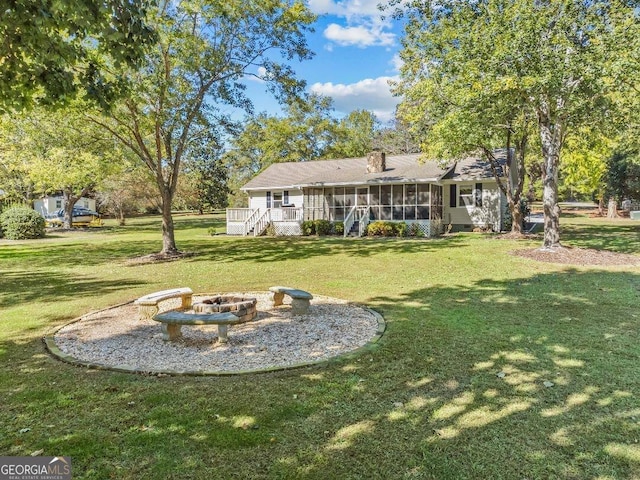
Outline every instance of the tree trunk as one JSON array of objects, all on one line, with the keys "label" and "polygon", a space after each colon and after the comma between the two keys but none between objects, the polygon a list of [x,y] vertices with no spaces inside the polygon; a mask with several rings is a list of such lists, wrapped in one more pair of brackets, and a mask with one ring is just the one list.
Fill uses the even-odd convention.
[{"label": "tree trunk", "polygon": [[63,226],[66,230],[72,228],[72,219],[73,209],[77,201],[78,200],[72,196],[68,191],[63,191],[64,205],[64,213]]},{"label": "tree trunk", "polygon": [[163,245],[162,250],[160,253],[164,255],[172,255],[178,253],[175,241],[174,229],[174,225],[171,211],[172,201],[172,194],[166,191],[162,193],[162,229]]},{"label": "tree trunk", "polygon": [[604,210],[603,199],[601,196],[598,200],[598,214],[600,217],[604,216]]},{"label": "tree trunk", "polygon": [[523,216],[519,204],[509,205],[511,212],[512,218],[512,222],[511,233],[518,234],[523,234]]},{"label": "tree trunk", "polygon": [[121,226],[125,226],[126,221],[125,216],[125,212],[124,208],[120,208],[118,214],[118,225]]},{"label": "tree trunk", "polygon": [[619,216],[618,212],[617,211],[617,202],[616,200],[613,196],[609,198],[607,212],[607,218],[618,218]]},{"label": "tree trunk", "polygon": [[544,232],[543,249],[551,249],[563,247],[560,243],[560,209],[558,205],[558,175],[559,157],[561,145],[561,133],[557,130],[561,127],[545,122],[540,122],[539,125],[543,156],[543,201],[544,223]]}]

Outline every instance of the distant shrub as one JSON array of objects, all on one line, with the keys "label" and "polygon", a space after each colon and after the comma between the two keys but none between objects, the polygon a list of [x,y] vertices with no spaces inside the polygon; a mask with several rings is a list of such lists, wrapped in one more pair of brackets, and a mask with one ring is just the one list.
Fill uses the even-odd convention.
[{"label": "distant shrub", "polygon": [[310,220],[303,221],[303,222],[301,226],[302,234],[306,236],[307,236],[315,234],[315,226],[314,221]]},{"label": "distant shrub", "polygon": [[344,223],[342,222],[335,222],[333,225],[333,230],[335,234],[340,236],[344,235]]},{"label": "distant shrub", "polygon": [[314,223],[315,233],[318,235],[328,235],[332,232],[332,227],[331,223],[327,220],[315,220]]},{"label": "distant shrub", "polygon": [[404,237],[407,236],[408,229],[408,225],[404,222],[397,222],[399,223],[395,223],[395,232],[396,236],[400,237]]},{"label": "distant shrub", "polygon": [[379,236],[390,237],[395,235],[394,227],[392,222],[382,221],[378,220],[371,223],[367,226],[367,236]]},{"label": "distant shrub", "polygon": [[23,206],[13,206],[4,210],[0,216],[0,228],[3,232],[6,238],[12,240],[17,240],[41,238],[45,236],[45,220],[41,215],[29,207]]},{"label": "distant shrub", "polygon": [[404,222],[394,222],[378,220],[371,223],[367,226],[367,236],[400,237],[408,236],[410,230],[409,226]]}]

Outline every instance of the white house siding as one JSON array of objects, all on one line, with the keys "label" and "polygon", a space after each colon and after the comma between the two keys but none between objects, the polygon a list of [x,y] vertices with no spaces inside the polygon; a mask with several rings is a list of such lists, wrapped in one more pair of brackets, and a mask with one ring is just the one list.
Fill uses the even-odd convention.
[{"label": "white house siding", "polygon": [[[254,209],[259,209],[263,212],[267,207],[267,191],[253,191],[249,193],[249,208]],[[303,206],[303,192],[299,189],[289,189],[289,204],[292,204],[299,208]],[[272,200],[274,192],[283,194],[285,190],[271,190]]]},{"label": "white house siding", "polygon": [[[475,190],[476,183],[482,183],[482,207],[468,206],[461,206],[451,207],[450,198],[450,187],[446,184],[443,192],[444,196],[444,224],[452,224],[452,231],[467,230],[471,230],[474,228],[490,228],[494,230],[500,230],[502,226],[501,223],[502,199],[503,195],[498,186],[493,182],[455,182],[457,195],[459,197],[461,186],[470,186]],[[456,198],[456,204],[458,205],[460,199]]]},{"label": "white house siding", "polygon": [[[65,202],[63,196],[49,196],[34,201],[34,210],[35,210],[44,216],[52,214],[58,211],[59,209],[64,208]],[[75,206],[87,208],[96,211],[96,203],[95,199],[85,198],[87,197],[82,197],[76,202]]]}]

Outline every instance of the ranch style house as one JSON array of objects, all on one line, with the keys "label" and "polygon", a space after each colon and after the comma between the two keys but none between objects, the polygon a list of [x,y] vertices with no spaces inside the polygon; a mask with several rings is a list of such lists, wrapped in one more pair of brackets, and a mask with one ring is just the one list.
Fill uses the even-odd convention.
[{"label": "ranch style house", "polygon": [[[386,156],[383,152],[375,151],[366,157],[304,162],[273,163],[242,187],[249,197],[249,208],[227,208],[227,235],[262,235],[270,225],[275,235],[302,235],[301,227],[302,221],[319,219],[344,223],[344,235],[355,234],[363,235],[369,222],[381,220],[414,224],[427,237],[447,231],[470,231],[477,228],[499,231],[504,228],[505,216],[508,210],[506,199],[496,181],[489,162],[479,157],[469,157],[443,166],[443,162],[422,159],[420,154]],[[507,149],[494,151],[499,167],[497,171],[503,181],[510,182],[517,178],[515,168],[511,169],[513,178],[505,179],[502,166],[508,161]]]}]

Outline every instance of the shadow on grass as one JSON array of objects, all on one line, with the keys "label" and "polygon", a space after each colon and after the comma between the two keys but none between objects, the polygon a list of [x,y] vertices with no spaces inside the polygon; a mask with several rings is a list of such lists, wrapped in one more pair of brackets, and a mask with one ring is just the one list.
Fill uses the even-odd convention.
[{"label": "shadow on grass", "polygon": [[[638,403],[640,388],[637,366],[640,359],[640,275],[636,273],[570,269],[506,280],[484,279],[465,285],[449,284],[417,289],[391,297],[371,297],[369,304],[384,313],[389,327],[377,350],[325,367],[243,377],[198,379],[146,377],[78,369],[38,355],[42,347],[34,340],[24,344],[0,342],[1,373],[0,450],[12,455],[24,455],[41,448],[73,456],[75,470],[82,477],[107,478],[117,463],[119,478],[427,478],[431,479],[520,478],[637,478],[640,474]],[[26,434],[19,433],[24,426],[32,429]]]},{"label": "shadow on grass", "polygon": [[31,243],[27,245],[3,246],[0,250],[0,261],[16,262],[22,268],[50,266],[60,265],[66,267],[72,265],[83,265],[90,266],[123,261],[134,257],[159,251],[161,247],[161,240],[156,241],[147,241],[135,240],[125,241],[108,239],[100,242],[80,244],[76,243]]},{"label": "shadow on grass", "polygon": [[445,239],[407,239],[385,238],[355,238],[323,237],[267,237],[251,238],[229,237],[218,240],[213,240],[205,246],[201,243],[186,241],[182,243],[186,250],[198,250],[198,255],[188,260],[196,262],[203,260],[221,262],[247,261],[252,262],[275,262],[289,260],[301,260],[340,254],[355,257],[367,257],[384,254],[402,253],[417,253],[443,249],[457,248],[467,241],[462,237],[452,236]]},{"label": "shadow on grass", "polygon": [[46,299],[53,301],[64,301],[81,296],[98,296],[114,291],[121,291],[127,288],[141,285],[145,282],[139,282],[127,280],[118,280],[106,281],[98,278],[61,273],[32,271],[3,271],[0,277],[0,307],[10,307],[33,301],[42,301]]},{"label": "shadow on grass", "polygon": [[562,226],[563,239],[575,246],[605,250],[622,253],[640,253],[640,223],[632,224],[628,223],[612,224],[600,223],[596,225],[579,224],[579,225],[570,224]]}]

